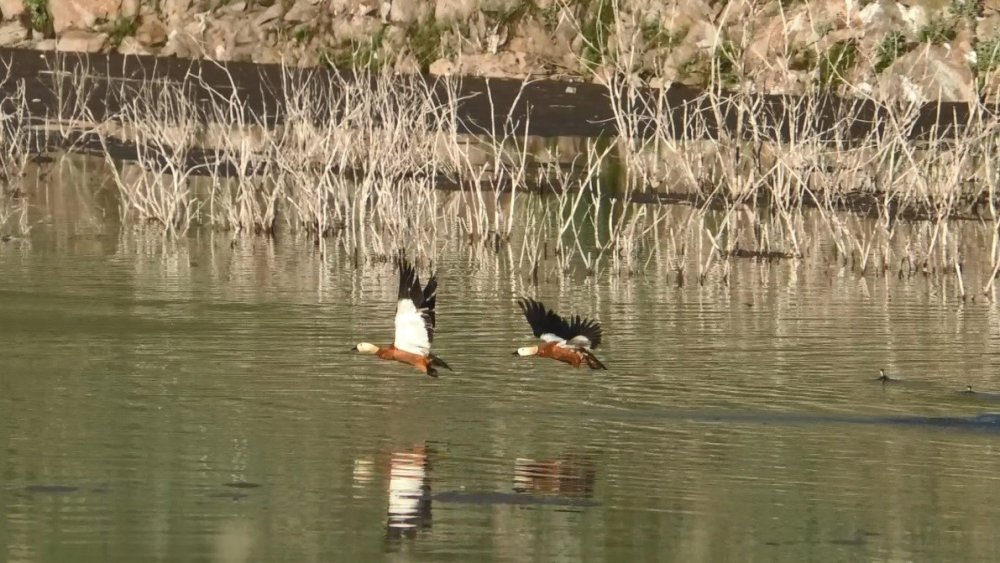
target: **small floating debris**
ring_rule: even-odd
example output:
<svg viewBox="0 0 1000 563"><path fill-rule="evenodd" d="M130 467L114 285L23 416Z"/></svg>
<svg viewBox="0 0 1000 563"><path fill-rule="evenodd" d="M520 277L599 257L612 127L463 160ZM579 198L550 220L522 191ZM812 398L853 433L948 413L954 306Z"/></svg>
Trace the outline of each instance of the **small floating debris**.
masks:
<svg viewBox="0 0 1000 563"><path fill-rule="evenodd" d="M960 395L973 396L978 400L995 401L1000 401L1000 393L988 391L974 391L971 385L967 385L965 390L956 392Z"/></svg>
<svg viewBox="0 0 1000 563"><path fill-rule="evenodd" d="M228 487L240 489L247 489L258 488L263 485L251 482L231 482L229 483L224 483L223 486Z"/></svg>
<svg viewBox="0 0 1000 563"><path fill-rule="evenodd" d="M233 501L239 501L248 497L247 493L231 492L215 492L208 495L209 498L223 499L227 499Z"/></svg>
<svg viewBox="0 0 1000 563"><path fill-rule="evenodd" d="M34 493L65 494L75 492L79 490L78 486L65 485L61 484L34 484L23 487L26 492Z"/></svg>
<svg viewBox="0 0 1000 563"><path fill-rule="evenodd" d="M880 368L879 375L876 379L876 381L880 381L884 385L888 383L895 383L901 381L899 378L894 378L886 374L884 368Z"/></svg>

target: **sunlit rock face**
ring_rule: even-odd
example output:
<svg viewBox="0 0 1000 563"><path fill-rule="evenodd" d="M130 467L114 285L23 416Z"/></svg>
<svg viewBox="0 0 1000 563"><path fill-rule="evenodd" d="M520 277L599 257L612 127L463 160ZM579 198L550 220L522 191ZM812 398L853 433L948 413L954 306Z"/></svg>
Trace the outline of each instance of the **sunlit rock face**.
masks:
<svg viewBox="0 0 1000 563"><path fill-rule="evenodd" d="M393 69L398 72L513 77L552 77L601 81L617 73L657 88L676 83L702 87L717 86L760 93L798 94L827 89L843 94L909 102L926 99L969 101L995 92L1000 63L1000 30L996 2L972 3L816 0L798 2L734 0L730 2L622 0L605 4L613 13L596 14L588 3L539 1L527 4L510 0L393 0L355 0L272 2L169 0L153 3L130 0L79 0L49 3L48 12L31 12L21 0L0 0L0 12L9 24L0 34L0 44L51 49L66 32L107 33L105 42L64 42L87 50L285 64L293 66L335 65Z"/></svg>

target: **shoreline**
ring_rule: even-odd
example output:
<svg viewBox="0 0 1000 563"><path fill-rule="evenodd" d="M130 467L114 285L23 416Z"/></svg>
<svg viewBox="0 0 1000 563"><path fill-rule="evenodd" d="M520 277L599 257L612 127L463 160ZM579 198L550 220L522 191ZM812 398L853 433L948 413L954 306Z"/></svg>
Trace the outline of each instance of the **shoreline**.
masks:
<svg viewBox="0 0 1000 563"><path fill-rule="evenodd" d="M544 137L595 137L620 136L613 102L618 102L642 124L624 134L639 138L657 134L679 139L716 139L723 133L740 136L741 113L752 109L762 124L755 133L777 142L810 135L831 142L865 141L879 136L890 113L902 107L866 99L831 95L799 96L726 92L716 93L678 84L665 88L619 87L617 100L611 94L616 90L600 84L543 79L528 82L513 78L443 77L421 74L393 76L401 83L410 80L422 81L441 104L455 97L460 133L481 135L500 130L508 134ZM98 123L119 113L123 101L140 88L164 81L183 87L200 110L192 115L207 124L218 103L238 102L244 119L270 128L285 122L285 85L302 88L311 83L335 89L335 70L323 67L299 68L271 64L100 53L63 52L0 48L0 62L7 73L0 87L0 104L9 99L21 85L29 102L25 110L28 118L70 118L60 114L60 106L75 106L72 91L63 92L72 99L59 101L57 94L83 75L91 82L83 105ZM1000 104L934 101L910 109L906 135L911 141L956 139L973 119L1000 119ZM653 118L664 109L671 114L666 126ZM805 122L796 113L806 105L814 118ZM315 119L330 119L330 114L321 108ZM60 87L58 75L68 78ZM690 126L696 119L702 127Z"/></svg>

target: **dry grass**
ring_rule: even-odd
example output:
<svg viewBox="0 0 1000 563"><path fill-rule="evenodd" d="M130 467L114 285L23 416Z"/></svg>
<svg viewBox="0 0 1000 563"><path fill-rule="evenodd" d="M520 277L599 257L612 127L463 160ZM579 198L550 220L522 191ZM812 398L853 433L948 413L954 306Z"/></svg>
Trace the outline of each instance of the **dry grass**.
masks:
<svg viewBox="0 0 1000 563"><path fill-rule="evenodd" d="M662 96L639 103L647 83L633 71L639 56L634 38L619 32L613 45L593 45L591 51L609 53L598 76L612 98L618 137L586 141L570 151L515 133L525 129L512 116L475 136L458 133L458 83L440 79L450 97L440 104L425 80L378 73L295 75L302 70L286 69L282 103L288 114L284 125L272 129L249 114L235 87L217 92L209 127L199 126L191 91L209 87L193 78L181 83L127 84L119 94L130 101L109 123L92 124L85 105L87 82L82 75L67 83L58 133L70 138L82 129L104 142L126 224L156 224L170 237L202 224L234 234L273 235L282 230L309 235L325 257L329 244L359 261L380 260L404 250L418 259L433 260L457 241L474 246L481 257L503 254L511 265L531 278L580 270L590 275L635 275L652 271L681 283L728 283L733 259L823 261L833 272L869 276L934 274L954 280L959 295L982 292L992 299L1000 266L1000 214L997 209L999 124L979 108L956 141L933 137L917 143L907 137L918 107L884 105L888 118L882 129L864 139L847 139L848 110L833 131L794 130L784 139L770 133L761 98L745 94L722 96L720 68L712 71L716 81L698 102L707 110L680 115ZM805 97L784 107L785 120L804 123L819 122L819 98ZM135 145L141 173L131 173L110 158L110 144L120 137ZM687 196L688 205L679 208L635 202L653 192ZM706 142L728 103L737 109L737 127ZM16 169L28 153L2 155L2 170ZM4 139L21 134L18 121L4 113ZM208 150L213 158L192 165L193 152ZM680 118L691 137L670 136ZM642 27L633 22L618 27L639 34ZM457 190L437 190L443 178ZM979 217L968 222L973 201Z"/></svg>

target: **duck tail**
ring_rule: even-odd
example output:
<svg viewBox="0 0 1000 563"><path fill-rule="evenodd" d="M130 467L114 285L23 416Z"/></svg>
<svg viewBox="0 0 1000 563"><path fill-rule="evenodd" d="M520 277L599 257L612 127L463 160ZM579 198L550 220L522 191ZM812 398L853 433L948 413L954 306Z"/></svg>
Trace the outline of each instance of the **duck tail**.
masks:
<svg viewBox="0 0 1000 563"><path fill-rule="evenodd" d="M444 368L450 371L454 371L446 362L439 357L433 354L429 354L430 361L428 365L429 369L436 366Z"/></svg>
<svg viewBox="0 0 1000 563"><path fill-rule="evenodd" d="M585 360L588 366L589 367L594 370L607 370L607 368L593 353L588 350L583 350Z"/></svg>

